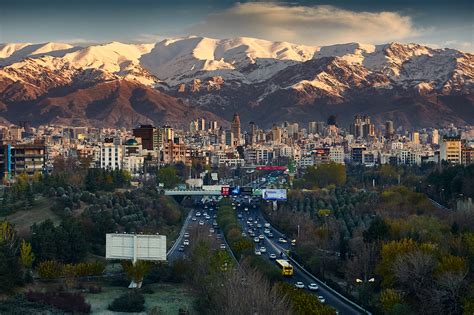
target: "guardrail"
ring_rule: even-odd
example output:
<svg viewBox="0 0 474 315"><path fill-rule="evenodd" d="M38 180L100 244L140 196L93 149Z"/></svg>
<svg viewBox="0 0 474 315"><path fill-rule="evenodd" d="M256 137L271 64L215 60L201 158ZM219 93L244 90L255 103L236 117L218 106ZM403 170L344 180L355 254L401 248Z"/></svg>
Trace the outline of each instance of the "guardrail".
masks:
<svg viewBox="0 0 474 315"><path fill-rule="evenodd" d="M192 216L193 210L191 209L188 214L188 215L184 221L181 229L179 234L171 248L168 250L167 255L168 256L173 253L176 249L177 246L179 245L184 234L185 228L187 225Z"/></svg>

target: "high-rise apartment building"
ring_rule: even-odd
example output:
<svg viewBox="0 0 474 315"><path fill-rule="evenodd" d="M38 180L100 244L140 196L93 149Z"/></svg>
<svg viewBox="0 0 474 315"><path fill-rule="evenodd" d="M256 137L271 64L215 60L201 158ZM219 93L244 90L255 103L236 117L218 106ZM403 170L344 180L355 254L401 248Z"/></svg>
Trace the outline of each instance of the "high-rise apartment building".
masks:
<svg viewBox="0 0 474 315"><path fill-rule="evenodd" d="M240 145L241 130L240 119L239 115L236 112L233 117L232 123L231 126L231 131L233 135L234 146Z"/></svg>
<svg viewBox="0 0 474 315"><path fill-rule="evenodd" d="M394 135L395 131L394 129L394 125L393 121L389 120L385 122L385 138L388 139L392 139Z"/></svg>
<svg viewBox="0 0 474 315"><path fill-rule="evenodd" d="M46 153L46 146L42 143L36 143L32 144L4 144L0 145L0 177L3 178L11 179L18 175L25 173L30 177L36 173L42 173L45 171Z"/></svg>
<svg viewBox="0 0 474 315"><path fill-rule="evenodd" d="M460 136L444 136L440 145L440 161L446 161L453 164L461 164L461 141Z"/></svg>
<svg viewBox="0 0 474 315"><path fill-rule="evenodd" d="M123 157L122 148L122 144L115 143L114 139L105 139L103 143L101 144L100 149L100 168L112 170L118 169L122 169L122 155Z"/></svg>
<svg viewBox="0 0 474 315"><path fill-rule="evenodd" d="M159 130L151 125L142 125L137 128L133 129L133 136L137 138L141 138L141 140L142 148L148 150L157 150L157 149L159 145Z"/></svg>

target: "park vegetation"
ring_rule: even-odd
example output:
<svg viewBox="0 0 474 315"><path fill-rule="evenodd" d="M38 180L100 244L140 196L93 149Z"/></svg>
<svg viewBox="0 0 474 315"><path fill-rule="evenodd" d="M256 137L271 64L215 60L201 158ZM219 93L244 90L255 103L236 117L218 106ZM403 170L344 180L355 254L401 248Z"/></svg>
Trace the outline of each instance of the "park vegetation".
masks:
<svg viewBox="0 0 474 315"><path fill-rule="evenodd" d="M407 168L386 165L377 168L362 170L357 168L348 170L348 177L345 186L327 182L326 186L314 185L311 191L294 190L289 192L287 202L281 203L276 212L264 203L265 215L280 230L296 240L296 245L290 254L314 274L345 295L356 300L374 313L395 314L469 314L473 312L474 280L474 214L473 210L463 209L454 211L438 208L428 198L426 189L430 184L435 193L445 190L445 205L452 205L460 193L467 197L473 197L470 188L472 180L472 167L455 166L442 169L425 167L411 171ZM304 182L310 182L315 170L311 170L303 176ZM352 177L365 178L366 185L361 185L361 180L354 181Z"/></svg>

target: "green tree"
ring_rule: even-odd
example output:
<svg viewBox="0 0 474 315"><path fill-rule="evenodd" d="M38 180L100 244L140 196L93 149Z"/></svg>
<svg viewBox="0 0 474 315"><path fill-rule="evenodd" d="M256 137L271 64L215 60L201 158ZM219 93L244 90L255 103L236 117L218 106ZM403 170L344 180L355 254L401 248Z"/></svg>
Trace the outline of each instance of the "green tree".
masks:
<svg viewBox="0 0 474 315"><path fill-rule="evenodd" d="M35 258L34 254L32 251L32 245L24 240L22 240L20 248L20 259L23 266L23 267L28 269L32 267L33 262Z"/></svg>
<svg viewBox="0 0 474 315"><path fill-rule="evenodd" d="M7 221L0 221L0 292L10 292L13 288L21 283L21 268L19 258L19 244L14 227Z"/></svg>
<svg viewBox="0 0 474 315"><path fill-rule="evenodd" d="M309 167L306 171L304 178L306 184L309 188L318 187L325 187L329 185L334 185L339 186L345 184L347 178L345 165L332 162L329 163L321 164L317 166Z"/></svg>
<svg viewBox="0 0 474 315"><path fill-rule="evenodd" d="M157 179L158 183L163 183L165 188L175 188L177 184L181 182L181 177L177 176L177 172L175 168L171 166L167 166L159 169L157 175Z"/></svg>

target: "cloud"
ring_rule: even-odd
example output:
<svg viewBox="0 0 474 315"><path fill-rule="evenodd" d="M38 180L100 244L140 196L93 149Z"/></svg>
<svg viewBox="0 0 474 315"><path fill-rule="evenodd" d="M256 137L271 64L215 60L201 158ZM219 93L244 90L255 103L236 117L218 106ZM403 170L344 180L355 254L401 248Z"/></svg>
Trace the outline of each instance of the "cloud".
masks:
<svg viewBox="0 0 474 315"><path fill-rule="evenodd" d="M413 25L411 18L396 12L355 12L327 5L309 6L301 6L272 3L242 3L234 6L226 10L209 15L204 21L185 30L186 33L197 35L221 38L228 38L242 36L254 37L277 41L285 41L313 45L323 45L352 42L373 43L384 43L392 41L401 41L418 36L419 32Z"/></svg>

